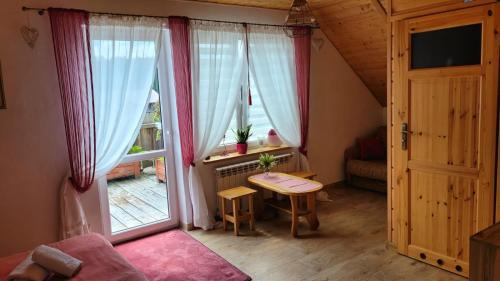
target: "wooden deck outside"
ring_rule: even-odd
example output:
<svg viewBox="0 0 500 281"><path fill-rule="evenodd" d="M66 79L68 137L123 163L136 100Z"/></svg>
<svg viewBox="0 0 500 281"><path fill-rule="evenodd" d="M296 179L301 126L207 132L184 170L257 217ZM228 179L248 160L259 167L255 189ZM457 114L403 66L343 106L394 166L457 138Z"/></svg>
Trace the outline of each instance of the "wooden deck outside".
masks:
<svg viewBox="0 0 500 281"><path fill-rule="evenodd" d="M167 196L167 188L165 183L159 183L156 179L155 175L143 174L135 179L133 178L108 181L108 190L111 219L111 225L113 233L163 220L169 218L169 212Z"/></svg>

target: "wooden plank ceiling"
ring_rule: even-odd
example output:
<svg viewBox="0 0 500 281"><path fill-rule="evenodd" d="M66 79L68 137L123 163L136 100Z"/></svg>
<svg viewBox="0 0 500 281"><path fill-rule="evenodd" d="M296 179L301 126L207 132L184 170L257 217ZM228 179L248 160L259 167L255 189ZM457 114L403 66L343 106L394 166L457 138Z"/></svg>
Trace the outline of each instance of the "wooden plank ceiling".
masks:
<svg viewBox="0 0 500 281"><path fill-rule="evenodd" d="M382 106L386 106L386 47L386 36L387 28L385 11L387 11L386 0L308 0L310 6L318 20L322 30L369 89ZM207 2L276 9L289 10L292 0L190 0L192 1Z"/></svg>

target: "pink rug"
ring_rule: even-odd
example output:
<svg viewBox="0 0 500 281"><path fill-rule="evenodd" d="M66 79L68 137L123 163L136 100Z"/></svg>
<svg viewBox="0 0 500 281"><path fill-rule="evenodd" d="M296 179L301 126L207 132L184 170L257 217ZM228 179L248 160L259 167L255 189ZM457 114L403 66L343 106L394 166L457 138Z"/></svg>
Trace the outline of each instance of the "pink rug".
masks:
<svg viewBox="0 0 500 281"><path fill-rule="evenodd" d="M180 230L173 230L122 244L115 247L118 252L120 253L139 270L143 272L150 281L182 281L193 280L200 281L204 280L209 281L249 281L251 278L221 257L187 234Z"/></svg>

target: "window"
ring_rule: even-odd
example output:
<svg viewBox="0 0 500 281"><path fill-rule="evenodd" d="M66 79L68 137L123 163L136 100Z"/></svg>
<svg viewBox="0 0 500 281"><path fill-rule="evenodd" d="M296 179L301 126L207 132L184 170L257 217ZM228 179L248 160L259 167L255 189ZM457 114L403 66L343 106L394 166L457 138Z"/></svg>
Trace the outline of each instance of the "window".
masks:
<svg viewBox="0 0 500 281"><path fill-rule="evenodd" d="M252 124L253 128L253 134L252 139L266 138L267 134L272 127L271 123L266 113L262 102L256 88L252 86L251 88L252 98L252 104L249 108L248 124Z"/></svg>
<svg viewBox="0 0 500 281"><path fill-rule="evenodd" d="M267 134L272 127L271 123L266 113L262 102L256 88L251 85L251 96L252 104L249 106L249 101L246 97L240 101L236 108L227 131L226 132L225 137L222 141L221 144L231 145L236 143L233 131L243 127L248 124L252 124L252 135L249 139L249 144L257 144L267 136Z"/></svg>
<svg viewBox="0 0 500 281"><path fill-rule="evenodd" d="M236 142L234 138L234 134L233 131L236 131L238 127L237 116L237 111L235 108L233 116L231 120L228 128L221 143L221 145L225 145L237 143Z"/></svg>
<svg viewBox="0 0 500 281"><path fill-rule="evenodd" d="M168 198L166 170L166 153L163 136L162 105L158 79L158 74L156 74L145 114L135 141L133 145L117 167L113 168L106 176L109 204L111 228L111 234L116 235L140 227L161 223L170 219L171 215Z"/></svg>
<svg viewBox="0 0 500 281"><path fill-rule="evenodd" d="M152 151L164 150L164 143L162 130L163 128L161 114L160 91L158 77L158 72L156 72L147 107L145 115L140 128L139 133L131 149L129 150L128 155Z"/></svg>
<svg viewBox="0 0 500 281"><path fill-rule="evenodd" d="M263 106L257 93L252 94L252 104L250 107L245 89L247 88L246 74L244 79L242 79L240 88L241 90L240 98L236 103L230 123L221 142L221 145L232 145L236 143L234 131L249 124L253 124L251 142L257 143L259 138L266 135L270 128L270 124L264 111ZM213 63L214 59L212 56L214 45L210 43L205 44L201 43L198 47L199 51L198 61L199 65L209 65ZM200 76L204 78L200 82L200 89L208 87L212 84L208 80L212 75L208 73L211 69L207 67L202 67L200 71ZM238 55L242 55L241 53L235 54L232 50L231 46L227 46L219 43L219 46L222 50L227 49L222 58L231 61L235 58L230 56ZM239 42L242 52L244 49L244 42L240 40ZM224 79L231 80L231 77L221 77ZM200 37L197 40L207 39L208 38Z"/></svg>
<svg viewBox="0 0 500 281"><path fill-rule="evenodd" d="M481 54L482 24L473 24L469 25L456 27L430 31L411 34L411 68L414 69L424 68L445 67L481 64Z"/></svg>

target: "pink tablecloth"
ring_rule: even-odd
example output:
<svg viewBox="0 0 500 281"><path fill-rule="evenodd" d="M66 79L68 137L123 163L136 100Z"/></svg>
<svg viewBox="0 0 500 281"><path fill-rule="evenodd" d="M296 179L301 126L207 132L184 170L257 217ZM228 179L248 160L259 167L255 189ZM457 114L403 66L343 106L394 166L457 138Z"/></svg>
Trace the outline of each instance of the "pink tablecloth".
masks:
<svg viewBox="0 0 500 281"><path fill-rule="evenodd" d="M298 193L306 193L314 190L321 186L321 184L317 182L298 178L290 175L279 173L270 173L269 175L265 174L260 174L249 177L258 181L273 185L289 192Z"/></svg>
<svg viewBox="0 0 500 281"><path fill-rule="evenodd" d="M83 265L81 271L74 277L70 279L64 279L54 278L50 281L62 280L81 281L96 281L100 280L113 281L146 281L147 279L143 273L139 271L120 255L106 239L100 235L96 234L89 234L75 237L51 244L50 245L82 261ZM29 252L25 252L6 257L0 259L0 280L5 280L10 272L22 261L26 258Z"/></svg>

